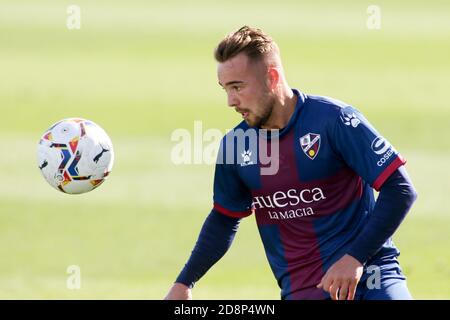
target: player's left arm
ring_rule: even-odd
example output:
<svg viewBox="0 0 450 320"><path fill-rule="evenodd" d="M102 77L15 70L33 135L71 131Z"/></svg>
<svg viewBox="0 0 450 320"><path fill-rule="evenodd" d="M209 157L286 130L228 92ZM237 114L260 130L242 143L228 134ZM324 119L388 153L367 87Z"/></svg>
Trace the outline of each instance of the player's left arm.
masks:
<svg viewBox="0 0 450 320"><path fill-rule="evenodd" d="M347 254L330 267L318 287L328 291L333 299L345 300L346 299L353 300L356 291L356 287L362 275L363 264L380 249L385 242L392 236L403 220L418 195L408 175L404 166L402 166L389 176L381 187L380 192L373 211L367 223L359 235L354 241Z"/></svg>
<svg viewBox="0 0 450 320"><path fill-rule="evenodd" d="M347 164L375 189L380 192L374 208L365 226L353 242L348 251L344 256L328 269L318 286L331 294L332 299L353 299L358 282L361 277L364 263L378 251L382 246L394 233L406 215L416 198L417 194L404 166L406 160L380 135L358 110L348 107L342 109L331 133L334 148Z"/></svg>
<svg viewBox="0 0 450 320"><path fill-rule="evenodd" d="M387 179L381 187L373 212L369 218L367 223L359 235L354 241L348 253L360 262L364 263L372 257L394 233L401 223L407 214L417 197L417 193L409 177L405 167L401 166Z"/></svg>

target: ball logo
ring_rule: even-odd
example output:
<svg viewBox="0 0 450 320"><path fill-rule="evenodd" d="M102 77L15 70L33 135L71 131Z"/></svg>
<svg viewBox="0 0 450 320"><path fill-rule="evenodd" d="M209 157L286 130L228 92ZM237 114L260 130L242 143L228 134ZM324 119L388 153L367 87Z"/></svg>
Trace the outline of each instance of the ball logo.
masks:
<svg viewBox="0 0 450 320"><path fill-rule="evenodd" d="M382 136L377 136L373 141L371 145L372 150L373 150L376 154L381 155L385 153L389 150L391 146Z"/></svg>

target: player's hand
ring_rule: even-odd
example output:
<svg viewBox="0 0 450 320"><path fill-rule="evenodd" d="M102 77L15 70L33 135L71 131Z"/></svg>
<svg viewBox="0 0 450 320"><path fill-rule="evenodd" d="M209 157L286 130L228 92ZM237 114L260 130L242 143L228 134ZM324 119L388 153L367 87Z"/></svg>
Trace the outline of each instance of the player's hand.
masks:
<svg viewBox="0 0 450 320"><path fill-rule="evenodd" d="M332 299L335 300L353 300L355 295L357 285L363 273L363 265L357 260L350 255L346 254L329 268L328 270L317 287L329 292Z"/></svg>
<svg viewBox="0 0 450 320"><path fill-rule="evenodd" d="M192 300L192 294L191 289L187 286L183 284L179 283L174 283L173 285L164 299L165 300Z"/></svg>

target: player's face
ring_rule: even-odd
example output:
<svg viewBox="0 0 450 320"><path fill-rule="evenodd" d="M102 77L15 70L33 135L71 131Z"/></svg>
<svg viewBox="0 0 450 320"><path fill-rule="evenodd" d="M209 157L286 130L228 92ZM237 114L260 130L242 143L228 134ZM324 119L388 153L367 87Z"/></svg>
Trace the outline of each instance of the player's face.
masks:
<svg viewBox="0 0 450 320"><path fill-rule="evenodd" d="M245 54L242 53L218 65L218 74L219 84L223 87L227 94L229 107L234 107L237 112L241 113L243 118L250 127L260 127L264 125L270 117L275 103L275 98L268 84L268 70L263 62L251 62Z"/></svg>

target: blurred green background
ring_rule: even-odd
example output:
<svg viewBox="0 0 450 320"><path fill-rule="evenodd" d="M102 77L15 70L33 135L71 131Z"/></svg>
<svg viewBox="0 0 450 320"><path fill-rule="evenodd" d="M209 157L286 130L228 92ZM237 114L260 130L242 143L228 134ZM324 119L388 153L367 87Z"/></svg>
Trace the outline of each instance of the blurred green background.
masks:
<svg viewBox="0 0 450 320"><path fill-rule="evenodd" d="M407 168L419 193L419 199L393 239L402 252L400 260L414 297L420 299L450 299L450 293L450 171L450 109L447 96L450 80L450 1L338 1L194 1L24 1L1 0L0 8L0 298L5 299L162 299L189 255L204 219L211 209L213 165L174 165L169 159L174 143L169 138L174 129L185 128L192 132L195 119L203 121L203 129L218 128L224 132L241 120L240 115L226 107L226 96L217 84L213 47L229 32L245 24L260 27L272 36L280 46L289 84L307 93L331 96L357 106L408 160ZM97 122L108 132L114 142L116 162L109 180L95 191L78 197L62 194L51 188L40 175L35 158L36 145L41 135L52 123L67 117L83 117ZM230 252L195 286L194 299L279 299L279 290L266 260L253 216L242 223ZM66 287L67 269L71 264L81 267L81 290L70 290ZM81 10L81 29L69 30L66 26L67 6L77 4ZM369 30L366 25L368 5L377 4L381 10L381 30Z"/></svg>

